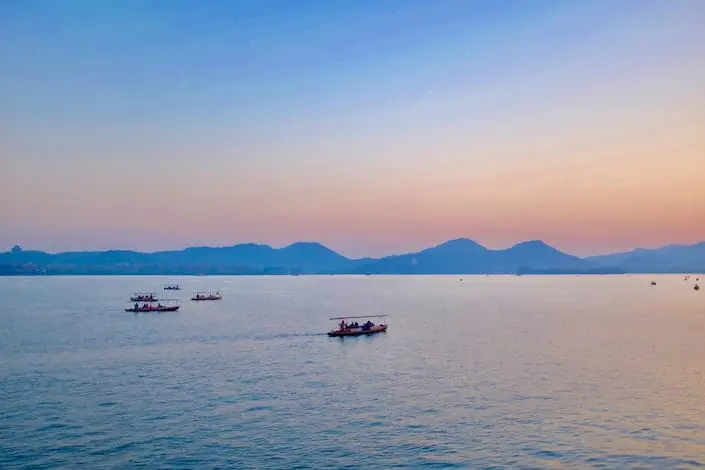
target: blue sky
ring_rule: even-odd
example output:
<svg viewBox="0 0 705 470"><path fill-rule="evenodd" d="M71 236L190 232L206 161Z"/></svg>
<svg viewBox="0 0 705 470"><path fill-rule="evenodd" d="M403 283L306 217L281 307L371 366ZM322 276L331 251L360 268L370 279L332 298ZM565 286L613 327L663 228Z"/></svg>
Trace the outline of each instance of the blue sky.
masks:
<svg viewBox="0 0 705 470"><path fill-rule="evenodd" d="M279 245L298 240L319 240L349 255L372 255L416 248L458 236L469 236L491 247L539 237L569 251L587 253L705 239L702 131L705 106L705 4L698 1L385 1L248 2L138 1L5 1L0 4L0 150L6 170L0 176L0 245L20 244L47 250L111 248L159 249L191 245L257 241ZM687 208L671 195L677 190L691 201Z"/></svg>

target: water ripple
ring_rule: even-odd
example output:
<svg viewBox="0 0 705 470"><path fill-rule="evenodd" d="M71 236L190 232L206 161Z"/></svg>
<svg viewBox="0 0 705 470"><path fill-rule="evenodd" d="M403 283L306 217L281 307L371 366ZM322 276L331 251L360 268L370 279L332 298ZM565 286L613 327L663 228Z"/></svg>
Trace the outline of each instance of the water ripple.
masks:
<svg viewBox="0 0 705 470"><path fill-rule="evenodd" d="M0 279L0 296L7 304L0 311L0 468L261 468L371 468L702 468L705 464L705 351L705 314L693 296L676 297L683 280L664 277L646 301L639 276L582 278L496 278L477 287L470 276L460 289L455 278L432 277L334 278L183 278L185 290L207 281L227 294L221 304L187 305L175 315L123 315L124 294L174 281L156 278ZM341 341L325 337L331 310L342 315L376 311L393 314L389 335Z"/></svg>

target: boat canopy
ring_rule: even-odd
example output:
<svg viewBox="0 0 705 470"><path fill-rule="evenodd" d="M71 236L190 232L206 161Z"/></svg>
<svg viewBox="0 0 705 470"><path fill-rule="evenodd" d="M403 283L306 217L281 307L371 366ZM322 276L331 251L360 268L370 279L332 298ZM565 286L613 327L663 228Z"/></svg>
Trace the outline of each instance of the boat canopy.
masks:
<svg viewBox="0 0 705 470"><path fill-rule="evenodd" d="M379 314L381 315L373 315L355 316L335 317L329 318L329 320L343 320L350 319L371 318L376 318L389 317L389 315Z"/></svg>

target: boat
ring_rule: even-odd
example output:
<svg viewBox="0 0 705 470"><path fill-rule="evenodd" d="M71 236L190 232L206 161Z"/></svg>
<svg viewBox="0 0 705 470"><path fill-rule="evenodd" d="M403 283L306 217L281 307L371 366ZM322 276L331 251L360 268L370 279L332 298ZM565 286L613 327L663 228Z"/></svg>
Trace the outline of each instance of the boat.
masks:
<svg viewBox="0 0 705 470"><path fill-rule="evenodd" d="M139 313L149 313L154 312L158 313L167 312L174 312L179 310L180 306L175 304L178 300L174 299L163 299L156 305L154 305L149 303L145 303L141 306L136 303L133 307L125 310L126 312ZM170 305L162 305L161 303L162 301L166 303L173 303Z"/></svg>
<svg viewBox="0 0 705 470"><path fill-rule="evenodd" d="M696 291L700 289L700 286L697 284L694 285L694 290L696 290Z"/></svg>
<svg viewBox="0 0 705 470"><path fill-rule="evenodd" d="M134 294L130 297L130 301L135 302L155 302L159 301L156 293L151 293L139 292Z"/></svg>
<svg viewBox="0 0 705 470"><path fill-rule="evenodd" d="M338 328L327 333L329 337L337 337L358 336L369 335L386 332L388 328L388 325L386 321L387 315L370 315L366 316L336 317L328 319L334 321L341 320ZM376 325L369 320L361 325L357 322L347 323L347 320L359 319L364 319L377 318L381 320Z"/></svg>
<svg viewBox="0 0 705 470"><path fill-rule="evenodd" d="M167 284L163 286L164 291L165 290L169 290L180 291L181 289L181 287L177 284Z"/></svg>
<svg viewBox="0 0 705 470"><path fill-rule="evenodd" d="M656 282L655 281L651 281L650 284L652 286L656 286Z"/></svg>
<svg viewBox="0 0 705 470"><path fill-rule="evenodd" d="M223 296L218 292L213 293L212 291L200 291L196 292L195 296L190 299L193 301L206 301L221 300Z"/></svg>

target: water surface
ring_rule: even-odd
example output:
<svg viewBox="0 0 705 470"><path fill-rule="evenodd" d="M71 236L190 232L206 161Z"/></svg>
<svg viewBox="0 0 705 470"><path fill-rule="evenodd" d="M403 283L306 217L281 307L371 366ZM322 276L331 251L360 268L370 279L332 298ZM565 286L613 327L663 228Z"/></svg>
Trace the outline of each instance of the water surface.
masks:
<svg viewBox="0 0 705 470"><path fill-rule="evenodd" d="M0 372L0 468L377 468L687 468L705 466L705 294L678 276L465 276L462 283L457 276L301 276L297 277L68 277L0 278ZM132 291L160 291L163 283L180 282L184 290L162 294L186 299L197 289L219 289L225 296L221 302L182 302L182 311L165 314L134 314L123 312ZM323 333L333 326L327 317L359 314L391 314L389 333L365 338L330 339Z"/></svg>

